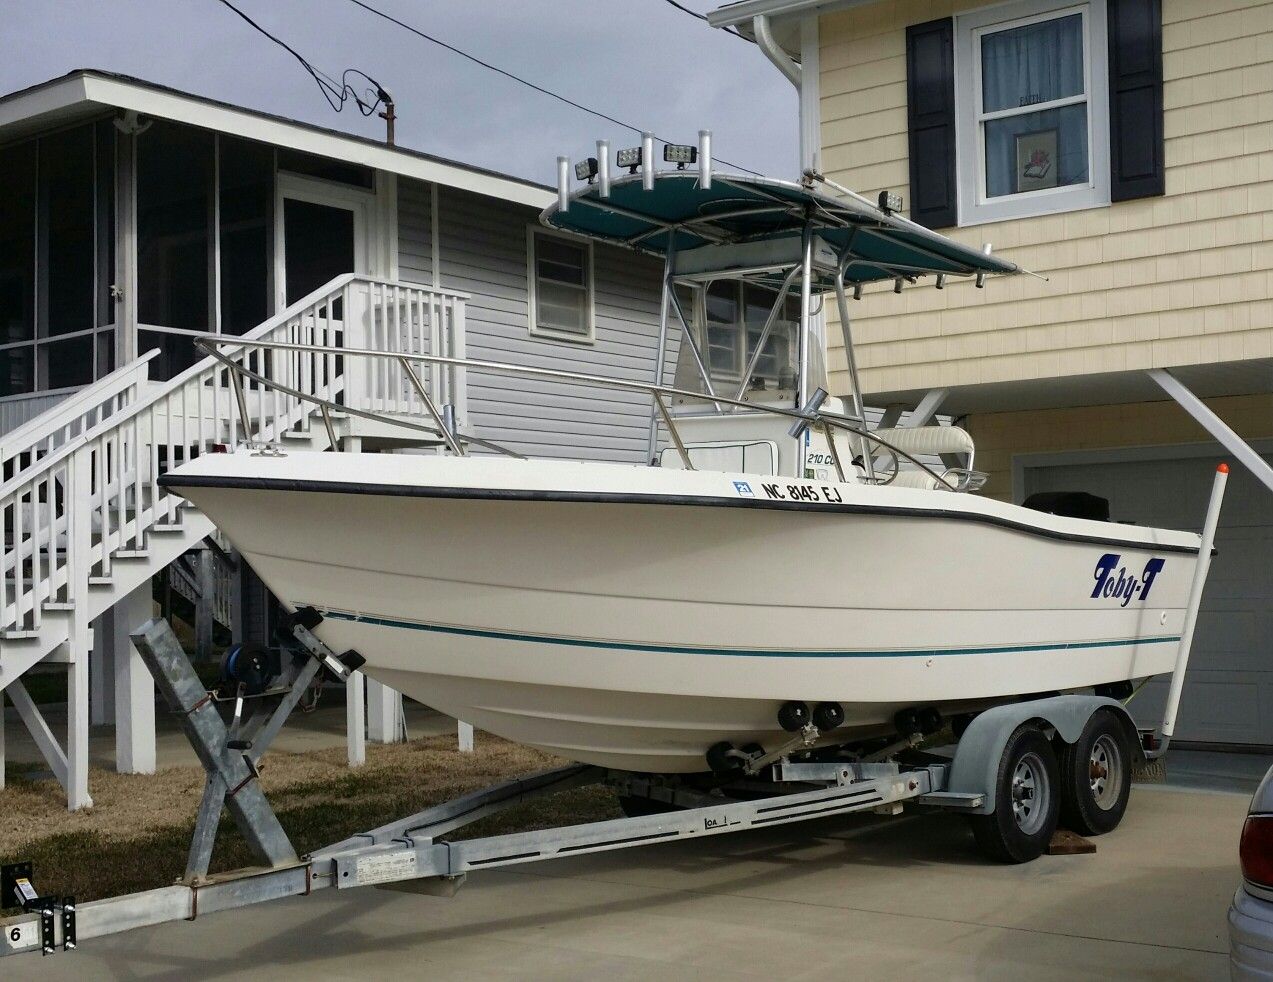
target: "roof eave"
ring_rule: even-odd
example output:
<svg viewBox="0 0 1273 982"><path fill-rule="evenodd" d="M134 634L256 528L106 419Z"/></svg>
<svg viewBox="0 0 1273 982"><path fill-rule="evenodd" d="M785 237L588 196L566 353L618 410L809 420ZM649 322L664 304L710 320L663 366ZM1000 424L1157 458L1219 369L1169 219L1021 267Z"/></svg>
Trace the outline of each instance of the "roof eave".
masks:
<svg viewBox="0 0 1273 982"><path fill-rule="evenodd" d="M138 114L189 124L294 150L310 153L542 209L554 198L553 192L544 186L338 132L145 83L86 69L31 87L0 99L0 133L72 118L81 107L90 111L112 109L135 110Z"/></svg>
<svg viewBox="0 0 1273 982"><path fill-rule="evenodd" d="M738 0L711 11L706 15L708 23L714 28L733 28L745 36L754 40L752 25L755 17L766 16L780 28L783 20L798 20L810 14L816 15L876 3L882 0ZM779 29L775 33L776 41L789 55L798 60L800 55L799 30L785 31Z"/></svg>

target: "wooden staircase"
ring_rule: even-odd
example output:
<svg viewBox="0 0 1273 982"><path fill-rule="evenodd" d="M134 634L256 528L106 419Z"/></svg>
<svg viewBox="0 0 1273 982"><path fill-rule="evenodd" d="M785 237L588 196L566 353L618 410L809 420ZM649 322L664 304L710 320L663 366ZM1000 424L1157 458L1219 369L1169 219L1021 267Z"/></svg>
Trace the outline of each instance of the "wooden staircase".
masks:
<svg viewBox="0 0 1273 982"><path fill-rule="evenodd" d="M282 389L257 385L245 388L247 418L242 420L227 365L208 357L170 381L152 383L144 376L153 351L0 440L0 690L6 691L65 788L71 809L91 804L87 787L87 665L92 623L213 532L213 523L188 502L158 485L159 477L201 454L226 450L244 441L278 444L289 453L334 450L317 406ZM462 354L463 296L351 274L336 279L250 332L247 338L330 347L371 347L419 354ZM331 354L224 348L238 364L297 393L348 406L423 415L406 380L379 363L367 366ZM64 752L25 691L21 677L40 662L64 663L68 672L68 735ZM348 418L332 414L337 442L355 433Z"/></svg>

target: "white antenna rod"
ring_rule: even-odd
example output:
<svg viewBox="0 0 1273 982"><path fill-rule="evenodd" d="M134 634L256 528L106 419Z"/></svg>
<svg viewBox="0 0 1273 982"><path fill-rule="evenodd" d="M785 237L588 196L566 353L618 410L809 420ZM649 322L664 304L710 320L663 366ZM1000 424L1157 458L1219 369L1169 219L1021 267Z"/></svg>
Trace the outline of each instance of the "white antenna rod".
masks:
<svg viewBox="0 0 1273 982"><path fill-rule="evenodd" d="M558 156L557 160L558 194L558 208L561 213L569 210L569 172L570 162L567 156Z"/></svg>
<svg viewBox="0 0 1273 982"><path fill-rule="evenodd" d="M643 189L647 191L653 190L655 173L654 164L654 135L645 131L642 135L642 147L641 160Z"/></svg>
<svg viewBox="0 0 1273 982"><path fill-rule="evenodd" d="M610 197L610 145L608 140L597 140L598 180L599 197L603 199Z"/></svg>
<svg viewBox="0 0 1273 982"><path fill-rule="evenodd" d="M1211 555L1229 471L1227 463L1221 463L1217 469L1202 533L1175 665L1171 678L1161 731L1165 742L1174 735L1177 712L1184 683L1201 601L1211 562Z"/></svg>
<svg viewBox="0 0 1273 982"><path fill-rule="evenodd" d="M710 130L702 129L699 133L699 187L704 190L711 189L712 177L712 150L711 146L712 134Z"/></svg>

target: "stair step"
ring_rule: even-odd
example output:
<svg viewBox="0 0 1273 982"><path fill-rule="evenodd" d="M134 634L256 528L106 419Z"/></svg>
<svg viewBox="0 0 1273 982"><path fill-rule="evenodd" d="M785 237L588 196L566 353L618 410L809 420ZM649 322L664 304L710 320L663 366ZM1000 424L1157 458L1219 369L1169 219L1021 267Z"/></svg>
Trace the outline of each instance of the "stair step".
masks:
<svg viewBox="0 0 1273 982"><path fill-rule="evenodd" d="M41 606L45 612L67 612L74 611L75 605L73 601L46 601Z"/></svg>
<svg viewBox="0 0 1273 982"><path fill-rule="evenodd" d="M39 631L34 629L16 628L12 629L0 630L0 639L4 640L17 641L35 639L39 637Z"/></svg>
<svg viewBox="0 0 1273 982"><path fill-rule="evenodd" d="M140 549L138 550L117 550L112 555L112 559L120 560L147 559L150 555L149 549Z"/></svg>
<svg viewBox="0 0 1273 982"><path fill-rule="evenodd" d="M99 586L109 586L113 585L113 577L109 576L89 576L88 580L88 584L90 587Z"/></svg>
<svg viewBox="0 0 1273 982"><path fill-rule="evenodd" d="M160 524L151 526L148 532L151 534L167 535L176 534L182 534L185 530L184 524Z"/></svg>
<svg viewBox="0 0 1273 982"><path fill-rule="evenodd" d="M311 441L313 434L309 432L293 431L285 431L280 437L285 440L302 441L307 442Z"/></svg>

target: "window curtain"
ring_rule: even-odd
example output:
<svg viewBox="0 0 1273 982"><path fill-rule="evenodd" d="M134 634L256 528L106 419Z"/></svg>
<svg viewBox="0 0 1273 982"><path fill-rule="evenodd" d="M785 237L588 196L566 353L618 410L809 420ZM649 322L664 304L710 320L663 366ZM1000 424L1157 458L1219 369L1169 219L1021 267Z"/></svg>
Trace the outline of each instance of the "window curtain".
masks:
<svg viewBox="0 0 1273 982"><path fill-rule="evenodd" d="M1070 97L1084 93L1084 63L1082 17L1079 13L984 35L981 42L983 101L983 112L987 113Z"/></svg>
<svg viewBox="0 0 1273 982"><path fill-rule="evenodd" d="M1082 16L1076 14L985 35L981 39L983 113L1020 108L1083 94L1085 90ZM1087 105L1080 103L992 120L985 122L986 194L992 197L1088 181ZM1022 147L1046 147L1052 176L1022 178L1019 154ZM1050 131L1055 131L1055 154L1051 149ZM1032 141L1031 134L1041 134Z"/></svg>

